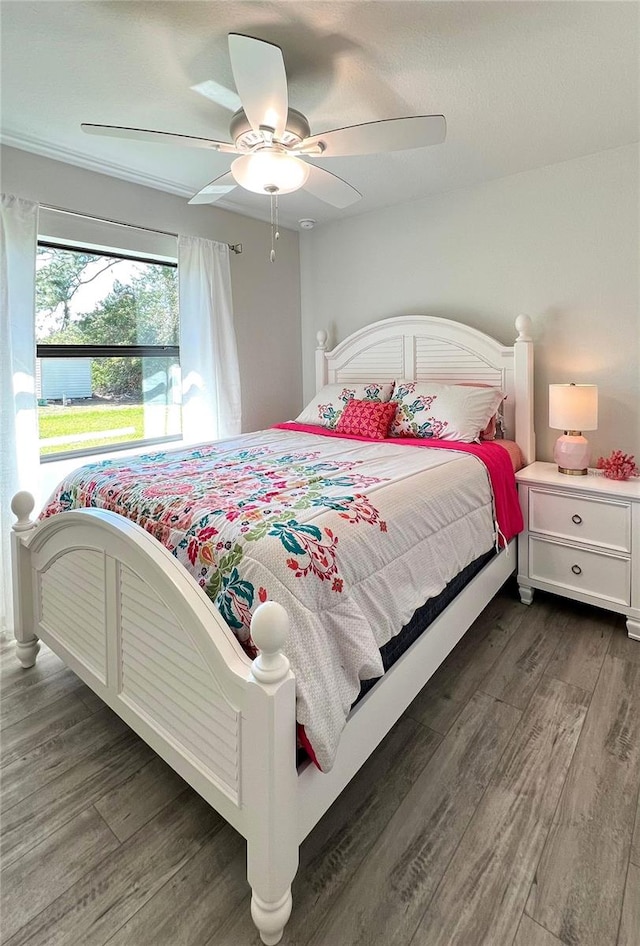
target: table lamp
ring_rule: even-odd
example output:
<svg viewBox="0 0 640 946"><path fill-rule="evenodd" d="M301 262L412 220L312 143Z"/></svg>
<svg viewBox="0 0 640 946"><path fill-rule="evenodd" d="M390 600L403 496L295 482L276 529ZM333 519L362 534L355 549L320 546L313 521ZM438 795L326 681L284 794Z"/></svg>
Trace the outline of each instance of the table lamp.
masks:
<svg viewBox="0 0 640 946"><path fill-rule="evenodd" d="M553 456L560 473L575 475L586 475L588 471L589 457L589 445L587 440L582 434L582 430L597 430L598 393L596 384L549 384L549 427L565 431L555 443Z"/></svg>

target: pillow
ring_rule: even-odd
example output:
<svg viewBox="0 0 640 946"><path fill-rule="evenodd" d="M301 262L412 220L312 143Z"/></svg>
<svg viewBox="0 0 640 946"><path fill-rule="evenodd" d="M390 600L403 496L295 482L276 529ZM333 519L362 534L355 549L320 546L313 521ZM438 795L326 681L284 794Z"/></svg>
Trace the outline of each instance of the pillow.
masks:
<svg viewBox="0 0 640 946"><path fill-rule="evenodd" d="M495 440L497 432L500 409L491 418L485 428L480 432L479 437L480 441L486 441ZM459 386L490 388L494 386L481 382L458 382Z"/></svg>
<svg viewBox="0 0 640 946"><path fill-rule="evenodd" d="M509 453L514 471L514 473L524 468L526 465L522 452L518 444L512 440L501 439L496 442Z"/></svg>
<svg viewBox="0 0 640 946"><path fill-rule="evenodd" d="M497 425L497 414L494 414L485 428L480 432L479 437L480 441L491 441L496 439Z"/></svg>
<svg viewBox="0 0 640 946"><path fill-rule="evenodd" d="M397 409L396 402L377 402L370 400L354 399L349 400L342 412L336 427L336 432L348 435L362 436L378 440L386 439Z"/></svg>
<svg viewBox="0 0 640 946"><path fill-rule="evenodd" d="M424 382L402 381L397 384L392 400L398 403L398 409L390 431L390 436L428 438L465 442L477 441L481 431L485 429L505 396L499 388L441 384L436 382Z"/></svg>
<svg viewBox="0 0 640 946"><path fill-rule="evenodd" d="M341 414L348 401L352 399L366 400L376 402L389 402L396 382L392 381L387 383L331 384L324 386L311 402L307 405L296 419L298 423L324 426L330 429L335 429Z"/></svg>

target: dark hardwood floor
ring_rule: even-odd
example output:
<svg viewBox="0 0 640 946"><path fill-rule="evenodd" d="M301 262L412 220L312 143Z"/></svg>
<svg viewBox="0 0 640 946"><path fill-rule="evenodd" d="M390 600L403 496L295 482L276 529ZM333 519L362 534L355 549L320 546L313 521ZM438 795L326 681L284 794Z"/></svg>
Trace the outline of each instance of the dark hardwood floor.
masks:
<svg viewBox="0 0 640 946"><path fill-rule="evenodd" d="M511 582L489 606L305 842L293 891L294 907L282 944L291 946L640 946L640 643L628 640L621 617L538 593L531 608L521 605ZM0 642L1 796L1 943L15 946L257 946L259 939L250 918L244 841L45 647L33 669L22 671L8 641Z"/></svg>

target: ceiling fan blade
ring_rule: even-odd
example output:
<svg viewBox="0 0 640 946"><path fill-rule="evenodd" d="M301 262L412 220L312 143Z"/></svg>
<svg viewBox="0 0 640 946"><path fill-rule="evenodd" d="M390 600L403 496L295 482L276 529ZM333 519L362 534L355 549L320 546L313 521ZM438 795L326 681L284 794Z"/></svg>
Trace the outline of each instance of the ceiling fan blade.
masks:
<svg viewBox="0 0 640 946"><path fill-rule="evenodd" d="M354 203L362 198L362 194L349 184L337 176L321 168L309 164L310 172L303 189L329 204L342 209Z"/></svg>
<svg viewBox="0 0 640 946"><path fill-rule="evenodd" d="M387 152L413 149L443 143L446 135L446 121L443 115L430 115L375 121L333 130L306 138L299 149L303 153L312 147L325 145L322 154L313 157L347 156Z"/></svg>
<svg viewBox="0 0 640 946"><path fill-rule="evenodd" d="M277 46L254 38L231 32L228 37L229 51L235 84L248 120L253 129L258 132L261 125L274 129L274 137L281 138L285 129L288 111L288 94L286 73L281 49Z"/></svg>
<svg viewBox="0 0 640 946"><path fill-rule="evenodd" d="M213 80L209 79L199 83L190 87L191 90L196 92L218 105L232 112L236 111L243 106L237 93L229 89Z"/></svg>
<svg viewBox="0 0 640 946"><path fill-rule="evenodd" d="M211 139L166 132L126 127L82 123L81 127L83 131L89 134L130 139L148 142L171 144L208 149L221 152L236 154L240 153L232 143L219 141Z"/></svg>
<svg viewBox="0 0 640 946"><path fill-rule="evenodd" d="M213 203L225 196L235 189L237 185L230 171L216 178L202 189L189 200L188 204L206 204Z"/></svg>

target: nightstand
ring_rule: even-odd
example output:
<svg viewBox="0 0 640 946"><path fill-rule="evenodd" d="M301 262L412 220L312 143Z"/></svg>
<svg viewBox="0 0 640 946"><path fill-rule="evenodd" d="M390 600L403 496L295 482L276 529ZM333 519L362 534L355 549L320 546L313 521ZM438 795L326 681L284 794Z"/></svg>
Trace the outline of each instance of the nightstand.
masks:
<svg viewBox="0 0 640 946"><path fill-rule="evenodd" d="M559 473L554 463L535 462L516 474L525 530L518 536L518 583L522 603L531 604L535 588L541 589L626 615L628 636L640 641L640 478L614 482L591 470L586 476L572 476Z"/></svg>

